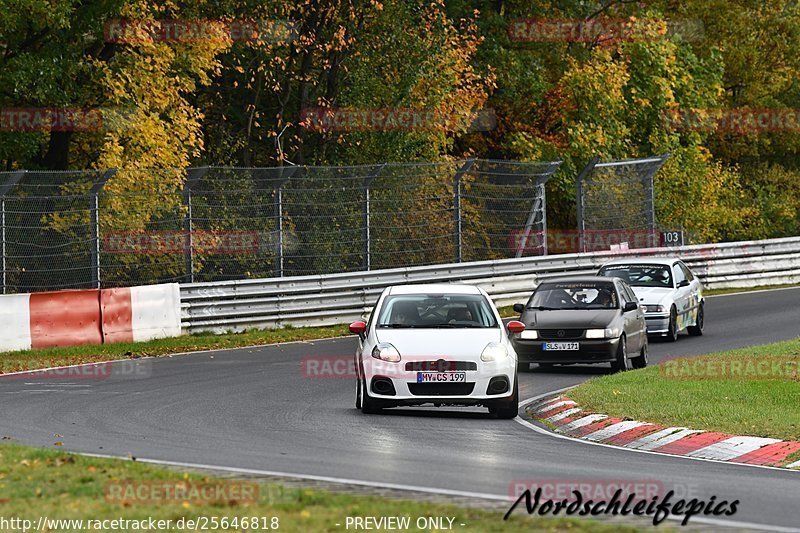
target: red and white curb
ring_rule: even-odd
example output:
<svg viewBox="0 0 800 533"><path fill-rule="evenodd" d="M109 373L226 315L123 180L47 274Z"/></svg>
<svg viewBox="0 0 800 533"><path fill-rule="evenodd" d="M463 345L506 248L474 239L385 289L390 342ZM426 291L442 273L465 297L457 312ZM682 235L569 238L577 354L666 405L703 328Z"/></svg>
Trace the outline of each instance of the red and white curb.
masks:
<svg viewBox="0 0 800 533"><path fill-rule="evenodd" d="M784 468L800 468L800 461L790 462L788 457L800 451L800 442L748 436L737 436L719 432L704 431L681 427L668 427L656 424L613 417L607 415L586 412L574 401L564 395L554 394L534 401L526 406L526 412L530 417L547 425L557 434L603 444L637 450L726 462Z"/></svg>

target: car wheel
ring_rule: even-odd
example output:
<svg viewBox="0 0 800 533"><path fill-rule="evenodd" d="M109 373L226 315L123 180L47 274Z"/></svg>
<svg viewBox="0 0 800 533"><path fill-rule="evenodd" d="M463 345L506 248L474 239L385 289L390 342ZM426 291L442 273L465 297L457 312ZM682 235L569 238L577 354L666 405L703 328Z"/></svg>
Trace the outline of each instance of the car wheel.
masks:
<svg viewBox="0 0 800 533"><path fill-rule="evenodd" d="M677 312L675 307L672 307L670 311L669 329L666 335L666 340L670 342L674 342L678 340L677 319Z"/></svg>
<svg viewBox="0 0 800 533"><path fill-rule="evenodd" d="M519 394L518 381L515 377L514 392L510 399L489 408L489 412L495 414L500 419L513 419L518 415L519 405Z"/></svg>
<svg viewBox="0 0 800 533"><path fill-rule="evenodd" d="M648 363L648 357L647 359L648 351L648 347L646 341L641 350L640 355L632 359L631 362L634 369L639 369L647 367Z"/></svg>
<svg viewBox="0 0 800 533"><path fill-rule="evenodd" d="M621 372L629 370L629 361L627 357L626 339L624 335L620 337L620 341L619 343L615 361L611 363L611 369L617 372Z"/></svg>
<svg viewBox="0 0 800 533"><path fill-rule="evenodd" d="M698 308L696 319L696 324L693 326L689 326L687 330L690 335L695 336L700 336L703 334L704 320L704 307L702 303Z"/></svg>
<svg viewBox="0 0 800 533"><path fill-rule="evenodd" d="M517 368L518 372L528 372L530 369L530 363L520 362L518 360L517 364Z"/></svg>
<svg viewBox="0 0 800 533"><path fill-rule="evenodd" d="M366 385L366 383L362 378L361 385L362 396L361 399L361 409L362 413L367 414L376 414L380 412L382 408L382 406L380 402L371 398L369 395Z"/></svg>

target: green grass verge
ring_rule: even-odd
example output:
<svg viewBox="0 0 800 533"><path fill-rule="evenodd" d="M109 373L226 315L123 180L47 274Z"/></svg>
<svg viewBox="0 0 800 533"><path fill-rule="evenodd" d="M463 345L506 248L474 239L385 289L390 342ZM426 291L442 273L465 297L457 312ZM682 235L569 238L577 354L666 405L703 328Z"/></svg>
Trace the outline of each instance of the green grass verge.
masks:
<svg viewBox="0 0 800 533"><path fill-rule="evenodd" d="M735 288L713 289L706 289L703 291L704 295L708 296L730 294L763 290L768 290L800 287L800 285L794 284L785 284L781 285L776 285L758 286L750 288Z"/></svg>
<svg viewBox="0 0 800 533"><path fill-rule="evenodd" d="M800 379L797 374L800 369L800 339L779 343L716 353L700 357L674 360L644 369L594 378L566 393L587 411L672 426L683 426L695 429L719 431L739 435L757 436L800 441ZM722 377L726 368L734 368L734 362L742 365L736 376Z"/></svg>
<svg viewBox="0 0 800 533"><path fill-rule="evenodd" d="M150 356L157 356L194 351L235 348L284 342L310 340L349 335L347 325L326 327L300 328L289 327L269 330L254 330L237 334L219 335L204 333L137 343L119 343L94 346L80 346L0 353L0 373L4 373L41 368Z"/></svg>
<svg viewBox="0 0 800 533"><path fill-rule="evenodd" d="M279 531L329 531L344 530L346 516L411 516L412 523L419 517L454 517L454 529L463 531L490 532L510 531L587 532L644 531L636 528L583 519L529 517L519 508L508 522L501 519L505 510L495 511L459 507L449 504L414 501L305 488L291 488L275 484L259 483L258 497L249 501L216 503L174 500L167 503L132 501L124 503L105 494L116 494L108 485L124 481L165 484L182 483L198 484L236 481L230 478L215 478L127 461L91 458L50 450L38 450L12 444L0 445L0 515L7 519L18 517L33 520L35 525L40 516L62 519L100 520L113 519L141 520L151 517L157 520L173 520L173 525L183 517L194 519L199 516L212 517L262 517L269 523L272 517L278 517ZM211 531L241 531L243 528L219 527ZM57 531L77 530L64 528Z"/></svg>

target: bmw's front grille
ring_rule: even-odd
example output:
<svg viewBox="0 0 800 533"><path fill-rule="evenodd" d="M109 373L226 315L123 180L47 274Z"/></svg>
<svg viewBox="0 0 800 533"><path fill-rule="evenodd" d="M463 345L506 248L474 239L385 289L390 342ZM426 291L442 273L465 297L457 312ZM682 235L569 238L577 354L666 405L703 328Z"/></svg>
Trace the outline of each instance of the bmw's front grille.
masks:
<svg viewBox="0 0 800 533"><path fill-rule="evenodd" d="M455 383L408 383L409 390L412 395L421 396L465 396L471 394L476 383L457 382Z"/></svg>
<svg viewBox="0 0 800 533"><path fill-rule="evenodd" d="M439 360L437 361L417 361L407 362L405 365L405 371L442 372L465 371L477 371L477 363L470 361L455 361Z"/></svg>
<svg viewBox="0 0 800 533"><path fill-rule="evenodd" d="M576 339L581 338L584 334L584 329L539 329L539 337L546 340L553 340Z"/></svg>

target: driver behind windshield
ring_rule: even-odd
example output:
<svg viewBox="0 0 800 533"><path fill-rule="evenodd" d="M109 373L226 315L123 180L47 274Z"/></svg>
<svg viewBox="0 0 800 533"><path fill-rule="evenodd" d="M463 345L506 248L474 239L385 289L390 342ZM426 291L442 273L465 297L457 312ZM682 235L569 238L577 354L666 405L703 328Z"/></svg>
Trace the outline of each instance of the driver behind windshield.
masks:
<svg viewBox="0 0 800 533"><path fill-rule="evenodd" d="M614 308L614 300L612 295L610 291L606 289L600 289L595 299L592 301L590 305L603 307L604 308Z"/></svg>

